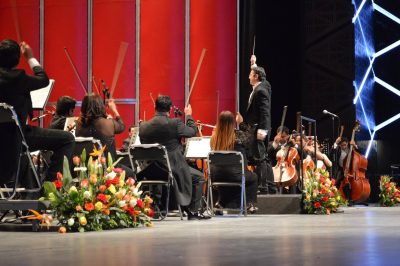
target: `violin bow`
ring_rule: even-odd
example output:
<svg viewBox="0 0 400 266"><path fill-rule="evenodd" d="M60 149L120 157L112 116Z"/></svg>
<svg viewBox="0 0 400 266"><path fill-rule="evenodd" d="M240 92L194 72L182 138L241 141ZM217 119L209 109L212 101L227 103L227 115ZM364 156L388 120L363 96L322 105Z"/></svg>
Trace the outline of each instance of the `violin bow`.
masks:
<svg viewBox="0 0 400 266"><path fill-rule="evenodd" d="M151 91L149 94L153 104L155 107L155 101L153 97L153 96Z"/></svg>
<svg viewBox="0 0 400 266"><path fill-rule="evenodd" d="M122 66L126 53L128 47L128 43L126 42L121 42L118 54L117 61L112 82L111 89L110 98L114 98L113 97L118 79L119 77Z"/></svg>
<svg viewBox="0 0 400 266"><path fill-rule="evenodd" d="M95 78L96 77L92 76L92 83L94 86L98 95L100 95L100 93L99 89L95 80Z"/></svg>
<svg viewBox="0 0 400 266"><path fill-rule="evenodd" d="M83 89L85 93L86 94L87 94L87 90L84 85L82 80L73 62L71 57L70 56L66 47L64 47L64 51L69 62L72 67L73 70L80 83L80 84Z"/></svg>
<svg viewBox="0 0 400 266"><path fill-rule="evenodd" d="M12 7L14 23L17 36L17 41L20 42L22 41L20 29L19 19L17 6L16 4L16 0L10 0L11 5Z"/></svg>
<svg viewBox="0 0 400 266"><path fill-rule="evenodd" d="M254 35L253 42L252 56L253 55L255 55L255 51L256 39L256 35Z"/></svg>
<svg viewBox="0 0 400 266"><path fill-rule="evenodd" d="M185 104L185 106L188 106L191 95L192 92L198 76L203 60L205 56L205 54L207 50L204 48L203 48L196 71L192 83L187 100Z"/></svg>

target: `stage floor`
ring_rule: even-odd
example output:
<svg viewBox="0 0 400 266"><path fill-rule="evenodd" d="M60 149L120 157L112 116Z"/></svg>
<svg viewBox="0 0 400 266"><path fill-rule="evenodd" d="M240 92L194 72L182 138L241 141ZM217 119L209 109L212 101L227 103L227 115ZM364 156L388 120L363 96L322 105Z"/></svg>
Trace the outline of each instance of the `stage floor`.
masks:
<svg viewBox="0 0 400 266"><path fill-rule="evenodd" d="M154 227L97 232L60 234L55 232L0 232L0 245L1 265L157 265L306 265L399 265L400 237L400 208L354 207L343 208L344 212L330 215L254 215L243 218L222 216L205 221L181 221L177 218L170 218L162 222L155 222Z"/></svg>

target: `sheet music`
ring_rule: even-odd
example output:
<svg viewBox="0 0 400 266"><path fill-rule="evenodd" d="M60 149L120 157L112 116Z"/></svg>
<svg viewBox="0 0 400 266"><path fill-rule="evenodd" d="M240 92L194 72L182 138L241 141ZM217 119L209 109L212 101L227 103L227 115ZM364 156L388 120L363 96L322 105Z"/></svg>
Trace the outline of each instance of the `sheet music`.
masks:
<svg viewBox="0 0 400 266"><path fill-rule="evenodd" d="M43 110L46 105L50 94L55 82L55 80L51 79L49 81L49 85L43 88L36 90L30 92L30 94L32 102L32 108L34 109L38 109Z"/></svg>
<svg viewBox="0 0 400 266"><path fill-rule="evenodd" d="M211 149L210 144L211 137L195 137L187 140L186 144L185 157L188 158L207 158L208 154L209 153Z"/></svg>

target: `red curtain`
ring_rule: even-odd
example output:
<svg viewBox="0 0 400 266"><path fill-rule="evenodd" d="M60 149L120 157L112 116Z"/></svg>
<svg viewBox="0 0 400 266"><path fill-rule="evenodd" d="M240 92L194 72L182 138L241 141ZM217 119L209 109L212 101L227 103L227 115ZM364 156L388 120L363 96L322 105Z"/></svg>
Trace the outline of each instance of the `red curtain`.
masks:
<svg viewBox="0 0 400 266"><path fill-rule="evenodd" d="M194 88L192 94L190 102L192 106L194 118L208 124L215 124L218 113L224 110L228 110L235 112L236 60L236 1L230 0L203 0L201 1L191 1L190 16L190 82L192 83L199 59L203 48L207 49L205 57ZM210 135L212 130L205 128L203 134Z"/></svg>
<svg viewBox="0 0 400 266"><path fill-rule="evenodd" d="M117 148L121 147L123 139L128 137L127 130L129 126L134 124L134 116L135 104L129 100L135 98L135 16L135 0L116 1L95 0L93 3L93 75L98 85L100 92L103 90L99 80L103 80L111 91L114 78L117 81L114 93L113 98L127 100L124 104L120 103L117 104L118 110L127 128L124 133L116 136L117 144ZM119 74L114 75L121 45L122 42L122 49L126 45L126 53L122 62ZM93 92L96 92L94 85Z"/></svg>
<svg viewBox="0 0 400 266"><path fill-rule="evenodd" d="M169 95L175 105L182 109L184 108L184 65L185 47L184 43L185 37L185 0L160 0L156 1L150 0L142 0L141 5L140 63L140 118L148 120L154 115L154 106L151 99L150 94L156 99L158 94Z"/></svg>

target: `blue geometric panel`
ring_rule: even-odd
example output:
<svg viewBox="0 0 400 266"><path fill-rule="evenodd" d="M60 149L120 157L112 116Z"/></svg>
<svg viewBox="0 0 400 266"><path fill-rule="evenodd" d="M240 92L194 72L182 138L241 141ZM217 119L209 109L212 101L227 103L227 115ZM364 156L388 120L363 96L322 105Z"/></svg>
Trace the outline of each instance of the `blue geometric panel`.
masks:
<svg viewBox="0 0 400 266"><path fill-rule="evenodd" d="M361 133L359 134L360 140L369 140L369 144L366 151L365 156L368 157L377 131L400 119L400 113L386 118L385 120L377 124L375 121L375 112L374 99L373 95L375 90L387 90L393 93L393 97L400 97L400 91L387 81L377 75L373 68L378 60L384 60L386 56L390 58L392 49L400 49L400 40L395 40L390 43L378 48L379 50L375 52L375 41L373 29L373 18L378 14L392 23L400 24L400 18L372 0L352 0L355 7L355 13L353 18L355 38L355 65L356 67L354 85L355 89L355 95L353 102L356 106L356 117L361 123ZM382 46L381 43L377 46Z"/></svg>

